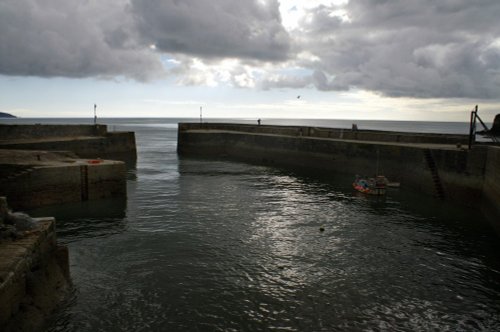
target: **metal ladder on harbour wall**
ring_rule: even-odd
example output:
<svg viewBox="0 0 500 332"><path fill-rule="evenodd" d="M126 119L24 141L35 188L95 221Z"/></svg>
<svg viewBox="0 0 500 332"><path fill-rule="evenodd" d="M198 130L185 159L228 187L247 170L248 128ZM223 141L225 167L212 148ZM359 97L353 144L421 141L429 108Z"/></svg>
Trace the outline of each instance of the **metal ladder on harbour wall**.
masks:
<svg viewBox="0 0 500 332"><path fill-rule="evenodd" d="M88 166L86 165L81 165L80 168L80 177L81 187L80 185L81 191L81 200L84 201L88 201L89 197L89 193L88 174Z"/></svg>
<svg viewBox="0 0 500 332"><path fill-rule="evenodd" d="M436 190L436 195L440 200L444 200L445 198L445 193L439 174L435 161L432 155L432 153L430 149L424 149L424 156L426 160L427 165L431 173L433 181L435 192Z"/></svg>

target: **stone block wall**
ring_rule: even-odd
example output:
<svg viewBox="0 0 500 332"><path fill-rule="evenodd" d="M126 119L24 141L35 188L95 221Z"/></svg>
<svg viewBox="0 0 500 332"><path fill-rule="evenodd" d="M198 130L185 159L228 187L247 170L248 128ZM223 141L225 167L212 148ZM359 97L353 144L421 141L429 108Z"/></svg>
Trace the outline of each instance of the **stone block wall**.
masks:
<svg viewBox="0 0 500 332"><path fill-rule="evenodd" d="M500 147L492 147L494 146L488 148L487 153L487 158L485 170L485 179L483 187L483 192L484 200L482 206L483 211L490 219L495 221L495 225L500 234Z"/></svg>
<svg viewBox="0 0 500 332"><path fill-rule="evenodd" d="M0 330L5 332L16 331L35 331L40 328L46 316L52 312L68 293L70 285L68 254L66 247L57 244L53 218L37 218L40 225L38 230L15 240L4 240L0 242Z"/></svg>
<svg viewBox="0 0 500 332"><path fill-rule="evenodd" d="M136 159L136 153L135 134L132 132L115 132L108 133L104 136L69 138L60 138L24 141L10 141L0 142L0 149L33 150L64 151L69 151L73 152L78 156L82 158L102 158L124 160Z"/></svg>
<svg viewBox="0 0 500 332"><path fill-rule="evenodd" d="M31 139L55 137L104 136L107 134L107 125L101 125L44 125L40 124L32 125L12 125L0 124L0 140L27 139Z"/></svg>
<svg viewBox="0 0 500 332"><path fill-rule="evenodd" d="M179 123L179 132L190 130L204 130L227 131L232 131L252 133L278 135L295 136L338 139L383 142L419 143L442 144L460 144L465 145L468 141L468 135L421 133L398 132L369 130L357 130L333 128L298 126L249 125L245 124L216 123Z"/></svg>
<svg viewBox="0 0 500 332"><path fill-rule="evenodd" d="M90 164L85 160L79 160L64 166L59 165L51 166L37 166L13 180L0 182L0 195L7 196L12 207L16 209L28 209L48 205L91 200L108 197L126 196L126 168L124 163L119 161L101 161L97 164Z"/></svg>
<svg viewBox="0 0 500 332"><path fill-rule="evenodd" d="M397 144L387 141L372 141L345 139L333 139L331 131L327 136L324 131L319 134L317 128L299 127L287 127L263 126L231 124L179 124L178 139L178 153L182 156L206 156L212 158L230 158L255 163L280 166L305 167L319 170L345 173L347 177L356 174L372 176L377 172L386 176L392 181L400 182L401 186L429 195L439 196L429 162L431 158L442 185L445 199L455 203L470 207L485 215L500 234L500 146L475 145L470 151L456 146L441 147L434 145ZM396 142L401 144L405 139L403 134ZM350 138L345 132L339 136ZM449 142L454 142L453 136Z"/></svg>
<svg viewBox="0 0 500 332"><path fill-rule="evenodd" d="M231 131L199 130L178 130L178 151L180 155L194 155L216 157L230 157L245 161L286 166L296 166L343 173L352 177L356 174L372 176L377 172L386 176L393 181L401 182L401 186L432 195L436 194L436 190L425 154L429 153L434 161L443 185L447 199L471 206L477 206L481 200L484 177L484 167L486 150L482 148L472 151L467 151L457 148L441 149L430 146L425 147L377 142L323 139L315 137L260 134Z"/></svg>

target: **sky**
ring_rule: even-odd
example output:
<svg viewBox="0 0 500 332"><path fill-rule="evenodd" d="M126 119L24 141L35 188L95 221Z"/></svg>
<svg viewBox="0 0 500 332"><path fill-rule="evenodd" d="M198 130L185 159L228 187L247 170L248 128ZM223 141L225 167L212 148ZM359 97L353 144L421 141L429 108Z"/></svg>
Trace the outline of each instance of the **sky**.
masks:
<svg viewBox="0 0 500 332"><path fill-rule="evenodd" d="M500 109L500 1L495 0L222 0L0 0L0 110L21 117L93 117L95 103L98 117L199 117L201 107L204 117L273 118L317 118L440 121L468 121L472 109L476 104L484 121L491 122Z"/></svg>

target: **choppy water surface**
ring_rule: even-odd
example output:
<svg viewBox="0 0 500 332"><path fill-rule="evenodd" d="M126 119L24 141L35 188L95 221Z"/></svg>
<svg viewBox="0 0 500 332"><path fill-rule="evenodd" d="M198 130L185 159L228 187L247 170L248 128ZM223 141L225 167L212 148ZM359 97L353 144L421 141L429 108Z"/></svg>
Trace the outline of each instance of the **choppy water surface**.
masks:
<svg viewBox="0 0 500 332"><path fill-rule="evenodd" d="M65 305L51 320L45 331L332 331L393 330L413 331L500 330L500 245L491 230L477 214L437 203L427 198L393 190L382 200L355 195L350 188L351 178L321 174L314 175L232 162L177 158L176 152L176 125L167 123L152 125L130 121L128 125L117 123L115 129L135 130L139 152L137 166L129 171L127 200L111 200L38 210L33 213L57 216L59 241L69 245L74 293Z"/></svg>

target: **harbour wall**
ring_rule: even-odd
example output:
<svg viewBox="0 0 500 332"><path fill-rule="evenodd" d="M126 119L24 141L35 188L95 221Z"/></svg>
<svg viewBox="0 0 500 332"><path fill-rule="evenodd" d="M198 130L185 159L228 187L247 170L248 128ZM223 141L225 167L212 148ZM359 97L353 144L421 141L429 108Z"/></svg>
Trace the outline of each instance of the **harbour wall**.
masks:
<svg viewBox="0 0 500 332"><path fill-rule="evenodd" d="M63 138L59 138L39 140L0 142L0 149L33 150L64 151L69 151L73 152L78 156L82 158L101 158L122 160L126 161L136 159L136 155L135 136L133 132L123 132L119 133L109 133L104 137L95 137Z"/></svg>
<svg viewBox="0 0 500 332"><path fill-rule="evenodd" d="M5 176L0 179L0 195L8 197L10 205L17 210L24 210L49 205L81 201L94 200L109 197L126 197L126 168L124 163L120 161L94 160L95 164L91 164L86 160L70 160L67 165L40 166L10 165L10 177Z"/></svg>
<svg viewBox="0 0 500 332"><path fill-rule="evenodd" d="M386 132L357 133L357 139L341 139L337 137L319 137L313 133L324 132L340 132L340 129L333 130L303 127L287 127L280 129L275 126L254 126L234 124L196 124L180 123L178 134L178 154L188 156L229 157L244 161L281 166L295 166L349 174L353 179L355 174L366 175L383 174L393 181L400 182L402 187L475 208L485 209L500 205L500 198L497 191L489 188L489 183L497 178L500 166L497 151L487 146L475 146L470 150L461 148L466 141L466 135L435 135L404 133L395 134ZM353 137L356 133L344 129L344 137ZM377 136L379 141L366 140ZM500 215L495 212L492 220Z"/></svg>
<svg viewBox="0 0 500 332"><path fill-rule="evenodd" d="M136 158L135 132L107 132L107 125L0 125L0 149L42 150L57 151L71 151L81 158L100 158L113 159L125 161L134 161Z"/></svg>
<svg viewBox="0 0 500 332"><path fill-rule="evenodd" d="M500 220L500 147L489 147L488 150L487 159L485 169L485 177L483 191L483 201L482 208L486 215L491 219ZM494 224L500 234L500 222Z"/></svg>
<svg viewBox="0 0 500 332"><path fill-rule="evenodd" d="M71 284L69 272L68 247L57 244L55 229L55 222L53 218L35 218L39 225L37 230L16 239L0 239L0 330L5 332L16 331L35 331L40 329L45 319L60 303L68 294ZM4 210L1 214L5 216L6 200L0 196ZM0 216L0 225L4 222L3 217Z"/></svg>
<svg viewBox="0 0 500 332"><path fill-rule="evenodd" d="M0 124L0 140L25 139L47 138L54 137L66 137L105 136L107 133L107 126L98 124L94 125L48 125L44 124L24 125L15 125Z"/></svg>
<svg viewBox="0 0 500 332"><path fill-rule="evenodd" d="M422 133L400 132L369 130L357 130L336 128L298 126L284 126L262 125L239 124L227 123L179 123L179 131L190 130L201 130L206 129L211 130L241 132L260 134L265 134L291 136L352 140L401 143L444 144L459 144L464 145L468 143L469 135Z"/></svg>
<svg viewBox="0 0 500 332"><path fill-rule="evenodd" d="M109 197L126 197L126 167L135 167L136 153L135 134L131 132L107 132L107 125L38 125L0 125L0 195L7 196L12 207L16 209L29 209L47 205L90 200Z"/></svg>

